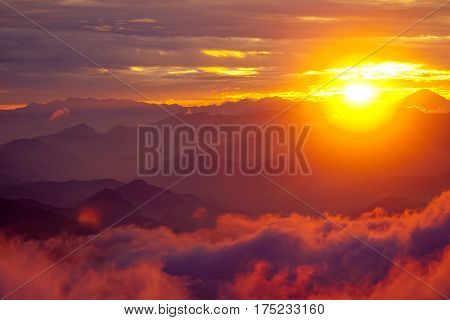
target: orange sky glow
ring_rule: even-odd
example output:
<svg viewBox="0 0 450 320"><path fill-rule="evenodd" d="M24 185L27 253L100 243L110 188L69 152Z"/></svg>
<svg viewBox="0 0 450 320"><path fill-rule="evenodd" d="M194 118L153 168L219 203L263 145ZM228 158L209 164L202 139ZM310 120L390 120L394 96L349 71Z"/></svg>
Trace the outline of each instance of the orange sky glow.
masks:
<svg viewBox="0 0 450 320"><path fill-rule="evenodd" d="M9 71L10 76L0 81L0 109L10 109L25 105L32 101L41 102L71 97L117 98L162 103L177 103L188 106L205 105L246 98L258 99L269 96L277 96L290 99L324 100L338 96L352 83L365 83L377 89L376 99L383 102L396 100L419 89L428 88L446 97L450 97L450 62L447 54L450 41L449 27L450 21L448 8L444 9L410 30L320 91L315 90L338 75L442 3L438 1L333 0L329 1L248 1L245 5L235 0L217 2L176 0L180 8L171 10L154 3L138 3L116 10L125 4L100 1L98 6L88 1L61 1L56 4L44 1L27 6L24 10L36 21L97 63L100 67L86 61L12 13L2 12L2 34L11 45L6 47L1 66ZM109 72L113 73L144 94L149 99L144 99L113 80ZM195 18L191 16L191 12L202 12ZM85 8L92 10L90 14L86 13Z"/></svg>

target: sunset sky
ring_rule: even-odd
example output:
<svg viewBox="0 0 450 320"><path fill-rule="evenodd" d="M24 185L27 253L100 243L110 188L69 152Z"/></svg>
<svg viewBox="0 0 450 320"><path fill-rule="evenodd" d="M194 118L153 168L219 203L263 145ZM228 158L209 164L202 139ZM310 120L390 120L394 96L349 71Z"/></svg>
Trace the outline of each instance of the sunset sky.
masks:
<svg viewBox="0 0 450 320"><path fill-rule="evenodd" d="M143 93L148 99L138 95L105 72L57 41L0 2L0 105L3 109L26 104L32 101L43 102L70 97L121 98L133 100L201 105L248 97L280 96L296 100L303 97L359 60L435 8L443 4L444 0L415 1L411 0L330 0L326 1L278 0L175 0L171 1L117 0L5 0L13 7ZM347 86L356 83L375 87L379 98L396 99L422 88L429 88L448 98L450 94L450 60L448 55L450 40L450 5L407 33L312 98L321 99L344 92Z"/></svg>
<svg viewBox="0 0 450 320"><path fill-rule="evenodd" d="M0 300L9 299L146 299L231 299L293 299L295 303L267 304L267 313L288 314L307 299L450 299L450 0L0 0ZM317 314L306 303L302 304L299 315ZM18 309L16 304L10 319L16 319ZM425 319L430 308L422 308Z"/></svg>

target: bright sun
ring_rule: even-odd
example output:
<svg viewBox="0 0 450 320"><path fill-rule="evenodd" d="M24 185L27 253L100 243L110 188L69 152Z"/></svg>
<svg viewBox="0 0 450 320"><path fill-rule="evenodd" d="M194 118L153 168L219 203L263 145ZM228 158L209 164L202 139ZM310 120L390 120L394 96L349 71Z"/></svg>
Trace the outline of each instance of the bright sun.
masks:
<svg viewBox="0 0 450 320"><path fill-rule="evenodd" d="M345 88L344 93L347 99L352 102L357 103L363 103L370 102L374 96L375 94L375 90L372 86L363 84L353 84L349 85Z"/></svg>
<svg viewBox="0 0 450 320"><path fill-rule="evenodd" d="M329 104L327 109L330 115L331 121L343 129L354 132L367 132L376 130L386 124L392 116L394 109L389 104L381 103L376 96L382 93L380 89L368 83L347 83L342 90L342 96L345 101L340 99L333 103Z"/></svg>

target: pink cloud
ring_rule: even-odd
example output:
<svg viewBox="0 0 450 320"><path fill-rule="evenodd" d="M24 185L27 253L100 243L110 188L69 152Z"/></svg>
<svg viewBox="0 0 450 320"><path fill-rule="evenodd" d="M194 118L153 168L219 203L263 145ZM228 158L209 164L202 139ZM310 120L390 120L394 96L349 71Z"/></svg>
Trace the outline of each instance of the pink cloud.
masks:
<svg viewBox="0 0 450 320"><path fill-rule="evenodd" d="M353 237L323 219L294 213L288 216L268 214L257 217L230 214L219 217L215 227L201 229L194 232L176 234L165 228L147 230L134 227L123 227L112 230L12 296L17 299L39 298L46 299L174 299L178 298L275 299L339 298L364 299L437 299L443 297L407 273L401 270ZM446 296L450 294L449 268L450 264L450 245L448 237L450 222L450 190L429 203L425 209L414 211L409 210L397 215L389 215L378 209L355 218L331 215L329 219L342 226L358 238L368 242L375 248ZM4 238L0 240L0 294L6 294L85 241L85 237L63 235L44 241L39 241Z"/></svg>
<svg viewBox="0 0 450 320"><path fill-rule="evenodd" d="M71 114L69 109L67 108L62 108L53 112L49 118L48 121L52 122L60 120L64 120L69 118Z"/></svg>

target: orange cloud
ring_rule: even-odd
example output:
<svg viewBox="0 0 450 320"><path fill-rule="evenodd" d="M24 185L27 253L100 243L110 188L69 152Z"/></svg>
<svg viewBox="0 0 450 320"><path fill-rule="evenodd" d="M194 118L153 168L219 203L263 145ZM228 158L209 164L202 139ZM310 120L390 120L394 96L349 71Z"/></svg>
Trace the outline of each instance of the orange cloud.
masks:
<svg viewBox="0 0 450 320"><path fill-rule="evenodd" d="M268 51L244 51L234 50L214 49L205 49L201 52L206 55L218 58L240 58L240 59L244 58L248 56L267 55L269 55L272 53Z"/></svg>
<svg viewBox="0 0 450 320"><path fill-rule="evenodd" d="M165 228L148 230L130 226L113 229L10 297L24 299L164 299L181 298L270 299L439 299L450 294L450 281L448 275L450 264L450 246L448 235L450 224L450 190L429 202L426 208L419 210L407 210L401 214L389 215L381 209L362 213L356 218L327 214L328 219L346 229L352 236L322 218L294 213L288 216L265 214L257 217L229 214L219 217L214 227L201 229L190 233L175 233ZM6 294L87 240L84 236L63 235L43 241L0 238L0 295ZM357 239L365 241L408 271L403 271ZM410 274L412 273L430 286L425 285ZM199 217L204 214L199 208Z"/></svg>
<svg viewBox="0 0 450 320"><path fill-rule="evenodd" d="M57 121L60 120L64 120L70 117L71 114L69 109L67 108L62 108L57 110L52 113L48 120L51 122Z"/></svg>
<svg viewBox="0 0 450 320"><path fill-rule="evenodd" d="M136 19L130 20L127 22L136 23L154 23L158 22L154 19L150 18L139 18L141 19Z"/></svg>
<svg viewBox="0 0 450 320"><path fill-rule="evenodd" d="M258 74L258 68L248 67L245 68L243 67L230 68L226 67L201 67L200 70L207 73L214 73L218 75L227 76L252 76Z"/></svg>

